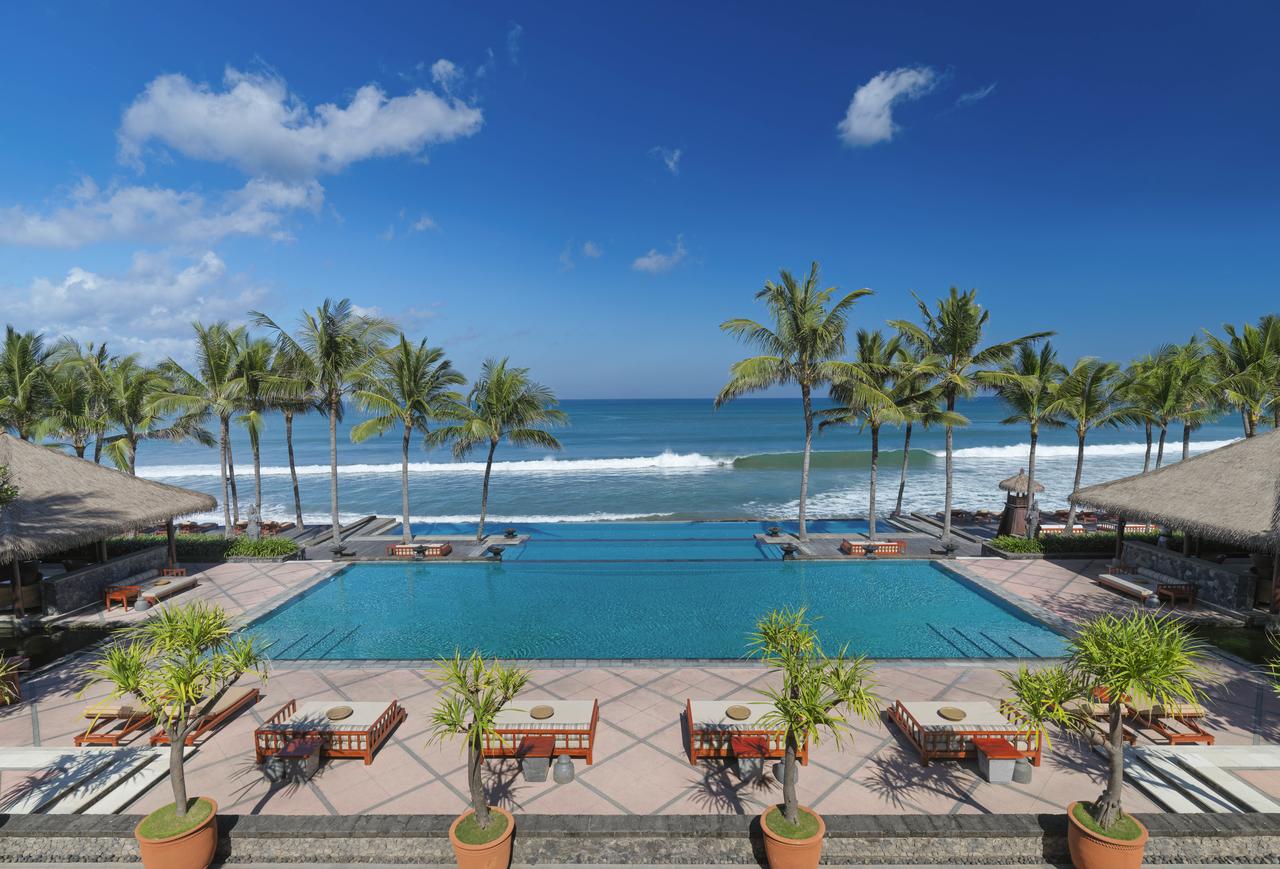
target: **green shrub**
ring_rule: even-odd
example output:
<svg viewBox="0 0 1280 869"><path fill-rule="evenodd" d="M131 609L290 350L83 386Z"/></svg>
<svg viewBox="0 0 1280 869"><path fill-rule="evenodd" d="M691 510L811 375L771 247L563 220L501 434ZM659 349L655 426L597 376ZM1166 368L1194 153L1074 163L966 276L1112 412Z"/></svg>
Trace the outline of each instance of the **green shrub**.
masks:
<svg viewBox="0 0 1280 869"><path fill-rule="evenodd" d="M1113 552L1115 547L1116 534L1110 531L1066 534L1043 534L1033 540L1022 537L1002 535L990 540L990 545L1005 552L1018 554L1029 553L1060 554ZM1125 534L1125 540L1154 544L1159 537L1158 533ZM1181 534L1169 535L1169 548L1180 550L1182 543Z"/></svg>
<svg viewBox="0 0 1280 869"><path fill-rule="evenodd" d="M209 563L225 561L229 556L282 557L297 553L299 548L293 540L285 538L262 538L256 541L245 537L229 539L213 534L177 534L175 544L178 560L186 562ZM144 534L131 537L113 538L107 541L108 556L113 557L128 554L157 546L167 545L167 537L162 534Z"/></svg>
<svg viewBox="0 0 1280 869"><path fill-rule="evenodd" d="M996 537L989 542L991 546L1005 552L1018 554L1027 553L1042 553L1044 550L1039 539L1033 539L1008 535L1001 535Z"/></svg>

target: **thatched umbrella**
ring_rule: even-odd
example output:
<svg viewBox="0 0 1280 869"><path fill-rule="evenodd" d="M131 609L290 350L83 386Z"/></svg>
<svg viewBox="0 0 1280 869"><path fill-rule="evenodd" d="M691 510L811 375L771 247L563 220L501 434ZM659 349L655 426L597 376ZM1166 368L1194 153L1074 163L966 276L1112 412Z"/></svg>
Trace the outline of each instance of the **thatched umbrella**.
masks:
<svg viewBox="0 0 1280 869"><path fill-rule="evenodd" d="M1027 514L1030 502L1030 480L1025 468L1014 475L1000 482L998 488L1008 493L1006 503L999 526L998 534L1020 536L1025 535L1027 531ZM1041 483L1035 482L1035 493L1042 493L1046 490Z"/></svg>
<svg viewBox="0 0 1280 869"><path fill-rule="evenodd" d="M172 525L173 517L214 510L217 500L205 494L137 477L0 433L0 466L8 467L10 484L17 489L17 499L0 510L0 565L10 564L15 602L21 612L18 563L161 523L169 523L170 561L174 560Z"/></svg>
<svg viewBox="0 0 1280 869"><path fill-rule="evenodd" d="M1251 551L1275 553L1280 547L1280 432L1272 432L1234 443L1149 472L1079 489L1069 497L1073 503L1116 514L1123 520L1135 520L1161 525L1201 538L1228 543ZM1280 612L1280 584L1273 579L1272 612Z"/></svg>

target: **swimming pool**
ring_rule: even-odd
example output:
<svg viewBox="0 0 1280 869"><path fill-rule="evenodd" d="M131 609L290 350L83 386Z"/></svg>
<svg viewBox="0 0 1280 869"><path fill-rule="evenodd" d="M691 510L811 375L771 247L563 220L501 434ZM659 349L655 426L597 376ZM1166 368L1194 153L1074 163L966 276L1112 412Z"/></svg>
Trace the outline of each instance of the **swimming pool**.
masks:
<svg viewBox="0 0 1280 869"><path fill-rule="evenodd" d="M1054 657L1062 654L1063 640L1037 621L937 563L920 561L840 562L762 561L744 562L541 562L405 564L365 563L350 566L255 621L248 629L270 645L270 656L282 660L423 660L477 648L487 656L518 659L735 659L743 656L746 638L758 617L775 607L807 607L826 645L882 658L977 658Z"/></svg>

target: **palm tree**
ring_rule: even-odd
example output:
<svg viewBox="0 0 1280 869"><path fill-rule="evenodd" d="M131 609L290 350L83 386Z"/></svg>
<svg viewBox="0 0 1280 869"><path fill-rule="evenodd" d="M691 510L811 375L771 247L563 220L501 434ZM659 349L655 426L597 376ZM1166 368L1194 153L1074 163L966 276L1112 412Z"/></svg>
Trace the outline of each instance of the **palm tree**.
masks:
<svg viewBox="0 0 1280 869"><path fill-rule="evenodd" d="M319 402L327 414L329 423L331 535L334 549L342 546L339 506L337 438L337 425L344 413L344 398L375 369L384 350L384 342L394 328L387 319L358 313L348 299L334 300L326 299L315 311L303 311L299 321L296 336L289 334L262 312L252 312L257 324L272 329L277 335L277 351L295 358L298 368L312 378Z"/></svg>
<svg viewBox="0 0 1280 869"><path fill-rule="evenodd" d="M1031 521L1027 523L1026 533L1030 539L1036 536L1035 484L1036 453L1041 426L1062 427L1063 423L1054 405L1057 390L1066 372L1060 363L1050 342L1046 341L1037 349L1029 343L1019 345L1014 359L995 370L980 372L977 379L989 386L1011 411L1001 424L1027 423L1029 427L1029 453L1027 469Z"/></svg>
<svg viewBox="0 0 1280 869"><path fill-rule="evenodd" d="M891 515L899 517L902 513L913 429L917 424L926 429L949 420L955 426L967 425L968 419L957 413L948 413L940 407L941 391L934 381L940 372L939 359L924 354L909 341L899 338L896 361L896 374L892 390L894 401L905 417L902 457L896 503Z"/></svg>
<svg viewBox="0 0 1280 869"><path fill-rule="evenodd" d="M253 460L255 517L261 522L263 506L261 478L261 435L265 425L264 412L275 408L274 397L277 384L274 378L273 365L274 348L272 342L261 338L245 338L236 361L237 375L242 384L240 408L243 412L236 420L248 433Z"/></svg>
<svg viewBox="0 0 1280 869"><path fill-rule="evenodd" d="M837 406L820 412L820 430L836 424L861 425L871 431L871 455L868 516L868 539L876 540L876 506L880 429L886 423L894 424L908 422L910 415L898 406L891 389L897 376L897 362L900 338L896 335L887 339L879 330L871 331L859 329L856 335L856 349L853 365L855 376L841 377L833 382L830 393Z"/></svg>
<svg viewBox="0 0 1280 869"><path fill-rule="evenodd" d="M980 347L990 314L976 302L976 288L961 294L955 287L951 287L948 296L938 301L935 312L916 295L916 301L923 320L922 325L904 321L890 321L920 352L939 358L940 370L937 381L948 414L954 414L958 397L973 395L980 385L976 377L979 370L1007 361L1019 346L1054 334L1050 332L1037 332L1013 340ZM953 495L954 445L953 431L956 422L945 419L945 474L944 525L941 543L944 548L951 546L951 508Z"/></svg>
<svg viewBox="0 0 1280 869"><path fill-rule="evenodd" d="M458 421L438 428L428 435L428 444L451 444L455 459L461 459L481 444L488 446L483 480L481 507L476 542L483 542L491 471L496 448L503 439L519 446L535 446L559 451L560 443L540 426L556 426L567 424L568 416L557 407L557 400L551 390L529 379L527 368L510 368L506 358L499 360L489 359L484 362L480 375L473 385L465 404L453 409Z"/></svg>
<svg viewBox="0 0 1280 869"><path fill-rule="evenodd" d="M309 366L309 356L286 352L278 345L272 361L272 379L274 386L272 393L271 406L282 413L285 425L285 436L291 481L296 526L301 529L304 523L301 506L300 491L293 440L293 424L296 416L308 412L316 407L315 380Z"/></svg>
<svg viewBox="0 0 1280 869"><path fill-rule="evenodd" d="M1238 409L1241 415L1245 438L1256 435L1258 425L1275 395L1275 388L1280 376L1280 358L1275 351L1280 345L1280 319L1265 316L1258 325L1244 324L1238 332L1232 324L1224 324L1225 340L1206 331L1209 354L1214 376L1216 390L1228 404Z"/></svg>
<svg viewBox="0 0 1280 869"><path fill-rule="evenodd" d="M457 412L463 397L449 388L465 384L465 377L453 367L442 348L429 346L424 338L416 347L402 333L397 342L382 359L369 381L353 393L357 406L376 415L353 428L351 438L358 443L383 434L397 424L402 427L402 541L408 545L412 539L409 491L409 449L413 432L429 435L428 423Z"/></svg>
<svg viewBox="0 0 1280 869"><path fill-rule="evenodd" d="M112 424L119 427L120 431L105 438L104 452L117 468L135 476L138 446L144 440L163 440L172 441L193 440L202 445L212 447L218 442L202 425L199 416L182 415L167 425L165 418L157 409L157 402L173 392L173 384L160 370L141 365L133 355L113 359L107 369L107 394Z"/></svg>
<svg viewBox="0 0 1280 869"><path fill-rule="evenodd" d="M1132 410L1120 401L1115 386L1120 375L1118 364L1084 356L1074 364L1059 387L1048 412L1071 422L1078 439L1073 491L1079 491L1085 457L1086 436L1091 429L1107 426L1114 426L1133 419ZM1066 525L1066 534L1072 534L1078 506L1073 501L1070 505Z"/></svg>
<svg viewBox="0 0 1280 869"><path fill-rule="evenodd" d="M195 335L195 364L193 370L188 370L172 359L166 360L161 369L172 382L172 389L157 397L156 408L161 413L178 412L202 421L212 415L218 420L225 537L232 537L239 510L231 505L237 501L234 485L234 472L231 461L230 420L240 407L245 393L245 381L238 368L246 337L244 327L230 328L224 320L207 326L195 321L192 325Z"/></svg>
<svg viewBox="0 0 1280 869"><path fill-rule="evenodd" d="M113 361L105 343L99 344L89 343L83 346L76 339L64 338L56 345L52 356L55 372L59 374L65 372L79 380L85 393L85 413L88 417L89 435L94 442L94 462L100 464L106 440L106 433L111 424L108 370ZM83 453L77 450L77 454L83 457Z"/></svg>
<svg viewBox="0 0 1280 869"><path fill-rule="evenodd" d="M90 439L94 437L97 422L91 411L92 394L88 383L76 366L62 361L51 366L47 376L47 400L45 414L37 430L37 436L42 439L49 437L66 438L78 458L84 458Z"/></svg>
<svg viewBox="0 0 1280 869"><path fill-rule="evenodd" d="M1117 396L1120 401L1127 405L1132 419L1143 423L1145 440L1144 460L1142 474L1149 473L1153 448L1153 428L1158 408L1153 406L1153 393L1149 385L1154 376L1158 363L1155 356L1149 354L1130 363L1116 387Z"/></svg>
<svg viewBox="0 0 1280 869"><path fill-rule="evenodd" d="M44 416L49 393L48 376L51 351L45 347L43 336L35 331L19 332L11 326L6 326L4 341L0 349L0 426L13 429L21 440L29 441L33 439Z"/></svg>
<svg viewBox="0 0 1280 869"><path fill-rule="evenodd" d="M1194 336L1188 342L1178 348L1176 366L1179 377L1179 386L1176 418L1182 425L1182 460L1189 458L1191 433L1207 420L1214 418L1220 412L1221 406L1214 392L1212 378L1205 364L1205 349Z"/></svg>
<svg viewBox="0 0 1280 869"><path fill-rule="evenodd" d="M848 363L839 361L845 350L847 320L854 302L873 292L865 288L846 293L833 303L837 288L819 289L819 263L813 262L808 275L801 283L789 271L781 270L779 283L768 281L754 297L765 303L773 322L772 329L748 318L731 319L721 324L722 330L761 350L765 354L738 361L731 366L729 382L723 387L715 401L716 408L742 395L780 385L797 384L801 392L805 434L798 510L798 538L807 541L806 508L810 461L815 416L812 404L812 391L841 377L855 377Z"/></svg>

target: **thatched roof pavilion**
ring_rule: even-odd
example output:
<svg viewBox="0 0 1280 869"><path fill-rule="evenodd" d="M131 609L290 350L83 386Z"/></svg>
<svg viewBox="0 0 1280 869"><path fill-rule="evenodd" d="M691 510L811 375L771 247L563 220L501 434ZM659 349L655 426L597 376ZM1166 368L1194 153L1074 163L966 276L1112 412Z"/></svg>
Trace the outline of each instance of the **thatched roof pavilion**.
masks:
<svg viewBox="0 0 1280 869"><path fill-rule="evenodd" d="M1280 432L1272 432L1234 443L1146 473L1083 488L1069 496L1073 503L1116 514L1126 520L1138 520L1173 528L1198 537L1225 542L1259 551L1274 551L1280 547Z"/></svg>
<svg viewBox="0 0 1280 869"><path fill-rule="evenodd" d="M0 565L12 564L15 578L19 562L105 540L112 536L171 521L174 517L215 509L217 500L205 494L140 478L0 433L0 465L9 468L9 483L18 490L17 499L0 511ZM9 570L0 572L0 580L9 579Z"/></svg>
<svg viewBox="0 0 1280 869"><path fill-rule="evenodd" d="M1020 469L1019 473L1012 476L1002 481L998 484L998 488L1005 491L1020 494L1027 494L1029 490L1030 479L1025 469ZM1045 491L1044 487L1041 483L1035 482L1035 492L1040 493Z"/></svg>

